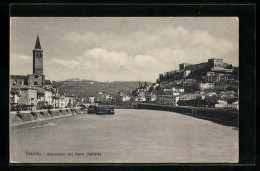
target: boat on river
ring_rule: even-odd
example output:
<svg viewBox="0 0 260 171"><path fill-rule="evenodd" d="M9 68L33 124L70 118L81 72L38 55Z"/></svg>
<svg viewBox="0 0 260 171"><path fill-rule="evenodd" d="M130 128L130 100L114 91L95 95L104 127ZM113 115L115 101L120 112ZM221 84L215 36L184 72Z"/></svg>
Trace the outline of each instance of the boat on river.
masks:
<svg viewBox="0 0 260 171"><path fill-rule="evenodd" d="M112 107L98 107L96 113L98 115L113 114L114 114L114 108Z"/></svg>
<svg viewBox="0 0 260 171"><path fill-rule="evenodd" d="M112 114L116 113L114 111L114 107L99 107L92 105L91 104L88 108L88 112L89 114L93 114L95 113L97 115L101 115Z"/></svg>

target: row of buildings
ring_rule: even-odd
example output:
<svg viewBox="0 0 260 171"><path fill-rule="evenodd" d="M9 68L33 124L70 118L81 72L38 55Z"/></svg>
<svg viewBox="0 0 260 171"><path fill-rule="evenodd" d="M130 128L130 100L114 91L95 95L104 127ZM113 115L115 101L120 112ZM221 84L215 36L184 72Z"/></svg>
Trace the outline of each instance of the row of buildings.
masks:
<svg viewBox="0 0 260 171"><path fill-rule="evenodd" d="M238 108L238 102L233 100L238 98L238 68L234 67L230 64L224 63L222 59L208 59L208 62L197 64L190 64L184 63L179 65L179 69L174 71L164 73L159 75L159 78L156 83L149 85L146 82L143 84L139 82L139 86L131 93L127 93L119 92L115 95L108 94L100 91L94 96L86 97L82 99L75 97L71 94L59 93L59 88L54 86L51 80L46 79L43 73L43 50L41 46L38 34L33 52L33 73L26 75L10 75L10 110L33 110L47 108L59 108L76 106L82 103L134 103L153 103L178 106L179 105L194 105L189 102L195 102L195 105L204 106L214 105L214 107L225 107L229 106ZM77 79L73 79L73 81L80 81Z"/></svg>
<svg viewBox="0 0 260 171"><path fill-rule="evenodd" d="M178 106L179 105L187 105L204 106L220 108L233 108L238 109L238 68L231 65L223 62L223 59L208 59L208 62L197 64L190 64L184 63L179 65L179 69L174 71L164 73L159 75L157 81L150 86L145 83L143 87L140 83L138 88L134 90L132 96L136 98L138 102L153 103Z"/></svg>
<svg viewBox="0 0 260 171"><path fill-rule="evenodd" d="M159 75L159 78L156 83L149 85L145 82L143 83L139 82L139 86L131 93L127 93L119 92L115 95L110 95L103 92L98 92L96 96L86 98L85 103L151 103L180 106L203 106L221 108L231 108L238 109L238 75L237 68L229 64L223 62L223 59L208 59L208 62L197 64L180 64L179 70L168 72Z"/></svg>
<svg viewBox="0 0 260 171"><path fill-rule="evenodd" d="M191 106L204 107L227 108L237 109L239 108L238 101L238 93L237 93L233 91L224 91L220 92L210 91L197 91L193 93L189 93L185 92L185 88L182 87L180 88L173 87L169 88L161 88L158 83L153 83L151 86L149 85L144 86L140 87L133 91L130 102L147 103L167 105L180 106ZM159 88L154 88L154 87L158 87Z"/></svg>
<svg viewBox="0 0 260 171"><path fill-rule="evenodd" d="M132 101L132 97L130 93L126 94L120 91L121 92L119 92L115 95L108 94L104 92L100 91L99 91L96 96L90 96L83 98L83 103L100 103L105 104L109 103L107 104L116 103L123 103L130 102Z"/></svg>
<svg viewBox="0 0 260 171"><path fill-rule="evenodd" d="M76 106L81 100L77 98L70 94L60 94L58 88L53 86L52 81L46 79L43 73L43 50L41 47L39 36L37 35L35 46L33 50L33 73L26 75L10 75L10 110L32 110L48 108L61 108L65 107Z"/></svg>

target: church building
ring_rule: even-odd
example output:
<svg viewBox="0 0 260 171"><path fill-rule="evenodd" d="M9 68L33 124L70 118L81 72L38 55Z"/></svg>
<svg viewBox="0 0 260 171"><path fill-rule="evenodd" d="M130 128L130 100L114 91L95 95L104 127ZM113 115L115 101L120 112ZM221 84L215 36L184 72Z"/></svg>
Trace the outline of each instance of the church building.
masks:
<svg viewBox="0 0 260 171"><path fill-rule="evenodd" d="M43 50L41 47L39 36L37 35L35 46L32 52L33 52L33 74L25 75L11 75L10 81L11 87L16 86L21 87L25 86L29 86L31 88L35 87L44 88L46 83L48 84L46 85L50 84L50 80L45 80L45 76L43 72Z"/></svg>
<svg viewBox="0 0 260 171"><path fill-rule="evenodd" d="M39 36L37 35L36 41L33 51L32 49L33 55L33 73L26 75L11 75L10 78L10 111L29 110L47 109L45 107L63 108L61 107L72 106L74 105L74 97L71 95L65 95L67 94L62 95L58 93L58 87L53 87L51 79L46 81L43 68L43 50L41 47Z"/></svg>

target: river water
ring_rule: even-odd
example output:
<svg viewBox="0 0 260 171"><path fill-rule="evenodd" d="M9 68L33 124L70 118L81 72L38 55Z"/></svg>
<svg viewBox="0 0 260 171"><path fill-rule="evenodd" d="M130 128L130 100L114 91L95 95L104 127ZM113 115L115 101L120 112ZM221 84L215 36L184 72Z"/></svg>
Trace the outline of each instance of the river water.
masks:
<svg viewBox="0 0 260 171"><path fill-rule="evenodd" d="M115 109L115 115L93 115L87 114L70 116L51 120L37 125L16 129L10 129L10 156L12 162L31 163L131 163L195 163L200 162L205 163L209 162L214 163L225 162L223 163L238 162L238 130L232 127L225 126L208 121L172 112L147 110L123 109Z"/></svg>

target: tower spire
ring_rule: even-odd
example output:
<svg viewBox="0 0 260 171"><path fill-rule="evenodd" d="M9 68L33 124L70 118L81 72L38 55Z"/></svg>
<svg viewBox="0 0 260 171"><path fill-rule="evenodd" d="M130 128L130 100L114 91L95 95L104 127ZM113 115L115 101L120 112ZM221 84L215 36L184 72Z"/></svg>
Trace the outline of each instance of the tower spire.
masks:
<svg viewBox="0 0 260 171"><path fill-rule="evenodd" d="M41 47L38 33L37 32L37 37L35 47L34 49L41 49Z"/></svg>

